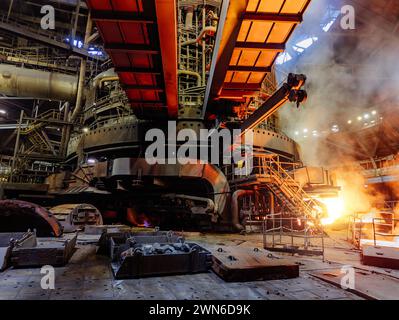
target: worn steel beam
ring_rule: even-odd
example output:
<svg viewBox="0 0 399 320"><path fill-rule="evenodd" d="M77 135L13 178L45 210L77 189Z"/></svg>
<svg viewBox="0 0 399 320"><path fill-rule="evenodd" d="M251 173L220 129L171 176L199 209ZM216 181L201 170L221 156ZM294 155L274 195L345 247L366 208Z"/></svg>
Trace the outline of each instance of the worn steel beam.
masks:
<svg viewBox="0 0 399 320"><path fill-rule="evenodd" d="M235 48L238 49L250 49L267 50L271 50L276 51L276 50L280 51L284 51L286 47L284 43L267 43L249 42L236 42L236 44Z"/></svg>
<svg viewBox="0 0 399 320"><path fill-rule="evenodd" d="M157 104L164 104L164 102L160 100L159 101L157 100L149 101L151 100L139 100L129 99L129 103L134 103L150 105Z"/></svg>
<svg viewBox="0 0 399 320"><path fill-rule="evenodd" d="M154 18L148 17L144 15L140 14L136 14L131 12L121 11L123 12L117 11L106 11L92 10L91 12L91 16L93 21L97 21L120 22L132 22L144 24L152 24L156 22Z"/></svg>
<svg viewBox="0 0 399 320"><path fill-rule="evenodd" d="M14 123L15 124L0 124L0 130L13 130L17 129L19 125ZM27 124L23 124L22 123L21 128L27 128Z"/></svg>
<svg viewBox="0 0 399 320"><path fill-rule="evenodd" d="M264 103L252 114L245 120L243 122L241 126L242 136L248 131L253 129L259 124L264 121L268 118L282 106L288 101L297 102L298 104L303 101L306 97L305 93L306 92L302 91L303 95L299 95L300 91L299 90L304 84L307 78L303 75L290 74L286 83L285 83Z"/></svg>
<svg viewBox="0 0 399 320"><path fill-rule="evenodd" d="M262 21L283 22L289 22L300 23L304 20L302 14L276 14L264 13L260 13L244 12L242 16L243 21L244 20L257 21Z"/></svg>
<svg viewBox="0 0 399 320"><path fill-rule="evenodd" d="M160 75L161 73L161 71L157 69L136 68L130 67L116 67L115 70L116 73L121 73L125 72L137 74L143 74L156 75Z"/></svg>
<svg viewBox="0 0 399 320"><path fill-rule="evenodd" d="M129 85L125 84L121 87L127 90L146 90L162 92L165 90L163 88L151 86L139 85Z"/></svg>
<svg viewBox="0 0 399 320"><path fill-rule="evenodd" d="M240 89L232 90L228 90L222 89L218 98L223 99L228 99L243 100L245 96L252 96L258 92L258 88L257 90L238 90Z"/></svg>
<svg viewBox="0 0 399 320"><path fill-rule="evenodd" d="M155 13L156 11L160 48L162 61L164 85L165 90L166 102L168 109L168 114L169 118L177 118L178 110L178 60L177 51L178 53L177 41L178 37L177 32L177 13L176 8L177 4L177 0L155 0Z"/></svg>
<svg viewBox="0 0 399 320"><path fill-rule="evenodd" d="M261 67L243 66L229 66L228 69L228 71L247 72L271 72L272 68L270 67Z"/></svg>
<svg viewBox="0 0 399 320"><path fill-rule="evenodd" d="M209 76L205 96L201 117L204 118L209 103L216 97L224 82L231 58L240 30L242 22L241 16L246 9L249 1L243 0L224 0L221 7L217 32Z"/></svg>
<svg viewBox="0 0 399 320"><path fill-rule="evenodd" d="M0 22L0 29L14 34L23 38L26 38L46 45L63 50L70 52L80 57L93 59L104 60L104 57L93 56L88 53L88 51L70 45L50 38L31 31L21 27L12 25L8 23Z"/></svg>
<svg viewBox="0 0 399 320"><path fill-rule="evenodd" d="M107 44L105 47L105 50L110 53L114 52L131 53L158 55L160 52L159 50L153 47L146 45L127 44L119 43L115 43L111 44Z"/></svg>
<svg viewBox="0 0 399 320"><path fill-rule="evenodd" d="M238 89L238 90L242 89L251 90L259 90L259 84L255 83L224 83L223 88L224 89L228 90L230 89L234 90Z"/></svg>

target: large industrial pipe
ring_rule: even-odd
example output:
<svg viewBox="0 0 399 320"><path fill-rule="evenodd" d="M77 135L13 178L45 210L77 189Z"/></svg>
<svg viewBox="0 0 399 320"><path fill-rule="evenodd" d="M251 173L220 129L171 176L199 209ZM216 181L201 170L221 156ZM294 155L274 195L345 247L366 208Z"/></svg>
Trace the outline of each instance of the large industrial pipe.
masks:
<svg viewBox="0 0 399 320"><path fill-rule="evenodd" d="M112 68L97 75L93 80L93 87L101 89L104 82L111 81L119 81L119 78L117 72L116 74L114 68Z"/></svg>
<svg viewBox="0 0 399 320"><path fill-rule="evenodd" d="M201 44L203 39L206 35L211 36L213 36L216 32L217 31L216 27L212 26L207 26L200 32L199 36L195 39L186 41L181 44L183 46L185 46L198 43Z"/></svg>
<svg viewBox="0 0 399 320"><path fill-rule="evenodd" d="M17 67L12 65L0 64L0 94L8 96L25 97L29 97L39 99L45 99L65 101L73 101L76 99L78 78L75 76L58 73L49 72L23 68Z"/></svg>
<svg viewBox="0 0 399 320"><path fill-rule="evenodd" d="M245 228L241 225L240 221L239 214L240 213L239 206L239 199L244 196L249 195L253 195L254 191L252 190L238 190L233 193L232 200L232 220L233 226L238 230L236 231L241 231Z"/></svg>
<svg viewBox="0 0 399 320"><path fill-rule="evenodd" d="M189 6L186 8L186 12L185 27L187 29L191 29L193 26L193 22L194 8L193 6Z"/></svg>
<svg viewBox="0 0 399 320"><path fill-rule="evenodd" d="M87 60L82 58L81 59L80 71L79 76L78 85L76 98L75 109L74 109L70 119L72 122L76 120L81 111L83 103L84 91L84 87L86 76L87 64ZM91 14L90 11L87 20L85 35L84 42L84 46L87 46L88 42L88 39L90 36L93 25L93 23L91 19ZM78 9L80 5L80 0L78 3Z"/></svg>
<svg viewBox="0 0 399 320"><path fill-rule="evenodd" d="M193 71L185 70L178 70L178 75L184 75L193 76L197 78L197 83L198 87L201 86L202 83L201 76L199 73Z"/></svg>

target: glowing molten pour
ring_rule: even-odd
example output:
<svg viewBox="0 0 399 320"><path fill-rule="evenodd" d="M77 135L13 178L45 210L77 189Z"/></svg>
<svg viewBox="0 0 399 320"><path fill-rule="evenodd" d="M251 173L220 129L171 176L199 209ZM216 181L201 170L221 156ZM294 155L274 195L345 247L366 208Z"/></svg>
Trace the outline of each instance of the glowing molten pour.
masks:
<svg viewBox="0 0 399 320"><path fill-rule="evenodd" d="M324 204L327 210L327 217L321 219L321 223L324 225L329 225L333 223L344 215L344 208L345 208L343 199L338 197L336 198L331 198L317 199Z"/></svg>

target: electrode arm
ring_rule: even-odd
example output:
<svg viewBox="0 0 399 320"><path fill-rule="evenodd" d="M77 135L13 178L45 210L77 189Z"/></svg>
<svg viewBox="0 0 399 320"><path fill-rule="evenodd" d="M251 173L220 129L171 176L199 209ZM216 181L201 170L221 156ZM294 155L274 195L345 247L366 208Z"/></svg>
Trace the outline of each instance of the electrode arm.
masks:
<svg viewBox="0 0 399 320"><path fill-rule="evenodd" d="M288 101L292 102L296 102L299 108L300 103L305 101L307 97L307 94L305 90L301 90L301 87L305 84L306 80L306 76L301 74L298 75L290 73L288 76L287 82L283 84L281 88L279 89L266 101L251 115L245 120L243 122L241 126L241 137L250 130L254 129L259 124L267 119Z"/></svg>

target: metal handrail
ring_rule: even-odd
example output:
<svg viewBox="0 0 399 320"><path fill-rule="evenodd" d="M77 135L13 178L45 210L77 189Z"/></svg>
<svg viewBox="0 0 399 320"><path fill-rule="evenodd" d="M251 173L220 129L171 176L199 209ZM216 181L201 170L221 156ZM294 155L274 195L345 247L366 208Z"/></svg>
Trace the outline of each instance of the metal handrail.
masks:
<svg viewBox="0 0 399 320"><path fill-rule="evenodd" d="M24 135L28 134L44 126L44 123L40 120L54 120L58 121L62 120L62 117L61 112L57 111L53 109L50 109L37 116L37 120L31 121L31 123L26 128L22 128L20 129L20 133Z"/></svg>
<svg viewBox="0 0 399 320"><path fill-rule="evenodd" d="M292 252L301 250L295 248L294 238L303 238L303 245L305 250L308 251L310 247L319 247L324 261L324 233L321 226L321 232L317 233L311 233L312 230L307 217L300 218L294 217L285 218L280 214L273 214L271 215L267 215L265 220L263 222L263 240L264 248L270 249L271 248L276 249L276 246L280 245L284 245L285 249L287 245L287 242L283 243L283 237L286 236L291 238L290 243ZM321 245L316 246L310 242L313 239L321 239ZM299 225L304 227L298 230L294 228L294 223L299 221L302 223ZM272 236L272 245L270 248L268 245L267 236ZM266 218L271 218L272 223L272 227L268 229L268 219ZM290 227L284 226L282 222L288 222ZM276 237L280 237L280 242L276 242ZM276 227L276 221L280 223Z"/></svg>
<svg viewBox="0 0 399 320"><path fill-rule="evenodd" d="M278 182L279 187L284 186L288 194L295 200L296 204L301 206L306 216L307 215L313 219L317 218L313 216L312 208L320 206L311 196L306 193L300 185L281 165L278 160L274 160L277 157L269 156L262 158L267 160L263 163L267 165L268 170L267 174L271 174L272 178ZM273 168L273 165L277 167L277 170ZM308 198L308 201L303 200Z"/></svg>
<svg viewBox="0 0 399 320"><path fill-rule="evenodd" d="M373 234L374 246L377 246L377 235L381 236L390 237L399 237L399 233L397 234L394 233L396 223L399 222L399 219L391 218L388 220L392 222L390 223L392 226L391 234L387 234L379 232L376 231L376 226L381 225L379 226L383 225L381 223L379 224L375 222L378 221L382 221L386 222L387 220L388 219L378 218L373 218L372 221L373 230ZM386 224L387 223L383 224L386 225Z"/></svg>
<svg viewBox="0 0 399 320"><path fill-rule="evenodd" d="M13 26L27 28L29 31L34 32L51 39L56 40L63 42L64 38L64 37L59 35L59 34L54 33L50 33L47 31L43 30L40 26L37 28L32 28L32 24L24 22L20 20L14 19L6 15L0 15L0 22L15 25Z"/></svg>

